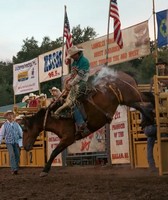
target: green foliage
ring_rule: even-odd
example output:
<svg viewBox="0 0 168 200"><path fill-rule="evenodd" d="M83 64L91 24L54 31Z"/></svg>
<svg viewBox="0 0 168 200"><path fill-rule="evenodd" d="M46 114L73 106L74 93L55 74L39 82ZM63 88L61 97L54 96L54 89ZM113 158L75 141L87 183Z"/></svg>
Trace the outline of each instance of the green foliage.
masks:
<svg viewBox="0 0 168 200"><path fill-rule="evenodd" d="M13 101L13 85L12 87L13 83L13 67L12 63L10 63L0 62L0 88L1 94L0 103L1 107L3 105L7 105L12 103Z"/></svg>
<svg viewBox="0 0 168 200"><path fill-rule="evenodd" d="M24 43L22 47L21 51L18 52L16 58L14 55L13 59L13 63L15 64L17 63L21 63L27 61L28 61L38 56L39 54L39 50L38 43L34 38L33 36L31 39L25 38L27 39L23 40L23 44Z"/></svg>
<svg viewBox="0 0 168 200"><path fill-rule="evenodd" d="M79 24L78 26L77 26L72 29L72 33L73 43L75 45L80 44L87 41L94 39L97 35L93 28L89 27L87 27L82 30Z"/></svg>
<svg viewBox="0 0 168 200"><path fill-rule="evenodd" d="M63 42L62 37L61 37L57 39L55 40L57 41L51 41L49 37L44 37L40 47L39 46L39 50L40 54L42 54L58 48L61 47Z"/></svg>

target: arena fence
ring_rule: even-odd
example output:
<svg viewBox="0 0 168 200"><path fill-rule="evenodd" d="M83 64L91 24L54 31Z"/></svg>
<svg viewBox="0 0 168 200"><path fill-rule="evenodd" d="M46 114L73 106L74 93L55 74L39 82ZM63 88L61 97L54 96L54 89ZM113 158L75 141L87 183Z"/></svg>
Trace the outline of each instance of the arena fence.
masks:
<svg viewBox="0 0 168 200"><path fill-rule="evenodd" d="M159 166L159 174L161 175L168 174L168 158L167 154L168 150L168 90L166 85L168 85L168 76L159 76L155 75L154 78L154 88L156 113L157 133L158 148Z"/></svg>
<svg viewBox="0 0 168 200"><path fill-rule="evenodd" d="M131 135L130 140L131 138L131 151L132 161L131 163L132 167L139 168L146 168L150 166L148 166L147 157L147 138L144 133L141 126L141 115L139 111L135 110L129 112L130 118L129 116L130 122L129 120L130 127L130 131ZM154 158L156 163L156 167L158 167L159 163L158 154L158 145L156 140L154 148Z"/></svg>
<svg viewBox="0 0 168 200"><path fill-rule="evenodd" d="M31 150L28 152L26 152L22 147L20 150L20 166L23 167L42 167L45 165L46 159L46 139L44 131L43 133L42 131L36 140L32 150ZM0 167L9 167L10 165L9 160L9 156L6 145L4 140L3 140L1 145L0 146ZM22 108L14 107L14 110L16 114L17 117L17 115L26 114L31 115L37 112L37 108ZM2 125L5 121L5 119L3 118L4 114L5 113L0 113L0 124Z"/></svg>

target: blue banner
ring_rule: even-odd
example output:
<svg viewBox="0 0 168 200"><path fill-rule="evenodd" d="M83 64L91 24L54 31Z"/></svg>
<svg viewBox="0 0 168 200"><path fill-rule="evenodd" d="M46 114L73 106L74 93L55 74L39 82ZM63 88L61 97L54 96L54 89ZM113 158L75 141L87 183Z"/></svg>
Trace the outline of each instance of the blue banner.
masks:
<svg viewBox="0 0 168 200"><path fill-rule="evenodd" d="M157 19L158 31L158 39L157 37L158 43L158 47L161 47L168 44L168 10L162 10L164 11L157 12L156 15Z"/></svg>

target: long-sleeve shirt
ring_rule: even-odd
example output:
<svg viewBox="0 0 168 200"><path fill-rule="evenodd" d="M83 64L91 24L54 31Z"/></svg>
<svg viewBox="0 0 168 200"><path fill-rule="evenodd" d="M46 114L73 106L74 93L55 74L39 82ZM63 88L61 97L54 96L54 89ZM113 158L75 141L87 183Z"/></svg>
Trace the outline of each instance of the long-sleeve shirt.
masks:
<svg viewBox="0 0 168 200"><path fill-rule="evenodd" d="M38 107L38 103L39 104L37 99L32 99L34 100L30 100L28 108L29 107Z"/></svg>
<svg viewBox="0 0 168 200"><path fill-rule="evenodd" d="M82 54L77 61L74 61L71 66L71 76L70 85L74 86L74 85L78 84L81 80L86 81L87 81L89 76L90 66L88 59L83 56L83 54Z"/></svg>
<svg viewBox="0 0 168 200"><path fill-rule="evenodd" d="M17 122L13 121L13 122L6 121L2 126L0 132L0 145L1 143L3 138L5 138L5 143L13 144L15 143L19 144L19 141L22 137L22 130L20 126Z"/></svg>

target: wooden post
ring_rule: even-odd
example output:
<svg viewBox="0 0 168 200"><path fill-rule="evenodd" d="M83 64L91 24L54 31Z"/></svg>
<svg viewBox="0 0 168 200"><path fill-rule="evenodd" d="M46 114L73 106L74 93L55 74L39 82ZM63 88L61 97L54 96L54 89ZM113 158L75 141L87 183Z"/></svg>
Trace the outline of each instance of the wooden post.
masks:
<svg viewBox="0 0 168 200"><path fill-rule="evenodd" d="M155 66L156 70L155 68L157 76L158 74L158 70L156 66L156 64L158 61L158 53L157 49L156 34L156 21L155 18L156 18L155 14L156 16L155 11L155 1L153 0L153 16L154 30L154 40L155 54Z"/></svg>

